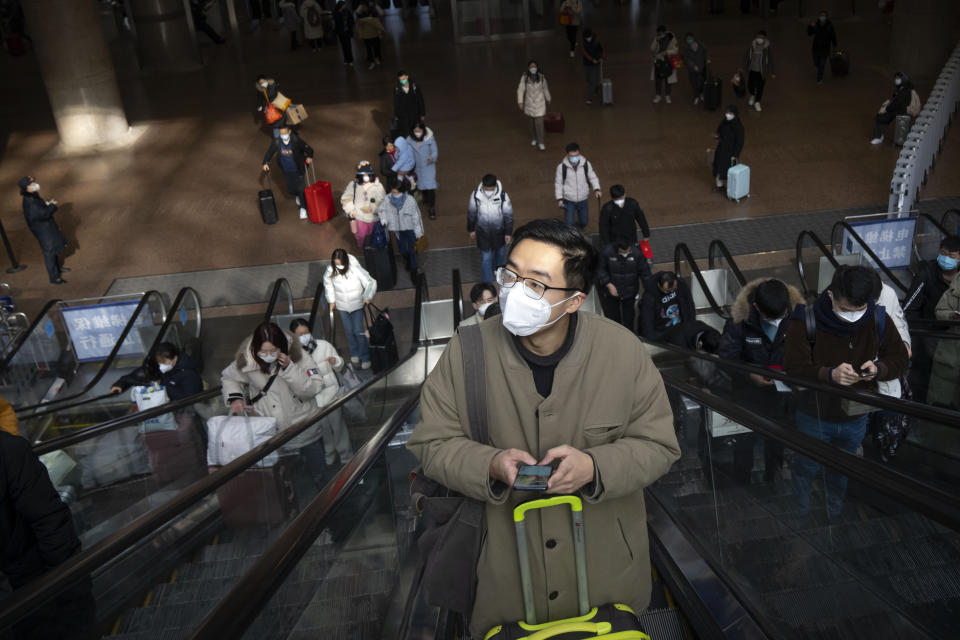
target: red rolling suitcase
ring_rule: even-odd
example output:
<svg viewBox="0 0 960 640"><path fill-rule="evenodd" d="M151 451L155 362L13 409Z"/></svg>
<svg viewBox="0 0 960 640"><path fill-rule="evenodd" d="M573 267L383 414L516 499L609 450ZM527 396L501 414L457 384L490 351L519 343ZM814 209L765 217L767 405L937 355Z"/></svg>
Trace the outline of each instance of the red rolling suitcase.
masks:
<svg viewBox="0 0 960 640"><path fill-rule="evenodd" d="M325 222L334 217L335 211L331 183L324 181L316 181L312 165L309 165L312 180L310 185L305 188L306 205L310 222L317 224Z"/></svg>
<svg viewBox="0 0 960 640"><path fill-rule="evenodd" d="M553 133L560 133L564 132L565 122L563 115L560 113L547 113L544 117L544 128L546 132Z"/></svg>
<svg viewBox="0 0 960 640"><path fill-rule="evenodd" d="M205 463L202 452L203 448L201 443L195 413L184 412L176 415L177 429L170 431L155 431L144 434L144 439L148 452L153 478L161 484L181 479L192 479L202 474Z"/></svg>

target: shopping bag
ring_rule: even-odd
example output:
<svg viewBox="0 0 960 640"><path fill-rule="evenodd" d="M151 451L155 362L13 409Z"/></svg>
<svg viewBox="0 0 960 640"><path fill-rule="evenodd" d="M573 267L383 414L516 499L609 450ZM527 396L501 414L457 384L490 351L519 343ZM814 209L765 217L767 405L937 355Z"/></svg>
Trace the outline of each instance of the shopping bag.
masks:
<svg viewBox="0 0 960 640"><path fill-rule="evenodd" d="M136 404L138 411L143 411L164 405L169 402L169 397L162 384L152 384L148 386L134 386L131 390L131 399ZM140 433L147 433L158 431L175 431L177 427L174 417L171 412L145 420L140 425Z"/></svg>
<svg viewBox="0 0 960 640"><path fill-rule="evenodd" d="M265 115L265 119L268 124L273 124L281 119L283 116L282 112L273 105L272 104L268 104Z"/></svg>
<svg viewBox="0 0 960 640"><path fill-rule="evenodd" d="M349 400L342 405L343 413L344 418L350 423L361 423L366 421L366 404L362 394L361 393ZM340 390L337 397L342 397L348 394L355 389L361 386L363 382L351 364L347 363L342 372L337 373L338 380L340 384Z"/></svg>
<svg viewBox="0 0 960 640"><path fill-rule="evenodd" d="M281 111L286 111L291 104L291 100L283 94L278 91L276 97L270 102L273 106Z"/></svg>
<svg viewBox="0 0 960 640"><path fill-rule="evenodd" d="M208 446L207 458L209 466L220 466L228 464L270 438L277 433L277 423L274 417L239 415L218 415L207 420ZM270 467L276 464L279 454L275 451L262 459L257 466Z"/></svg>

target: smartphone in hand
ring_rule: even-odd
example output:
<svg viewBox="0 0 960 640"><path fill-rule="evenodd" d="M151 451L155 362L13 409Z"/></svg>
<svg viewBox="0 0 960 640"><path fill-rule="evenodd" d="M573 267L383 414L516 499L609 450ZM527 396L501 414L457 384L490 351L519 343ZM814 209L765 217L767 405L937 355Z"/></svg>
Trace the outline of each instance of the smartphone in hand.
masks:
<svg viewBox="0 0 960 640"><path fill-rule="evenodd" d="M549 465L521 465L518 470L518 474L513 486L514 490L527 491L546 491L548 487L548 480L553 471L553 467Z"/></svg>

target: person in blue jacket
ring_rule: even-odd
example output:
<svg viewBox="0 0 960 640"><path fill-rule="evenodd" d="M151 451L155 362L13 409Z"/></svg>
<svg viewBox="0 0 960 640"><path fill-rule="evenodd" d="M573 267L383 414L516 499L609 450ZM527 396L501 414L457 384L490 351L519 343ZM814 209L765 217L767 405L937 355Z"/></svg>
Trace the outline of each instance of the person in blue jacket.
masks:
<svg viewBox="0 0 960 640"><path fill-rule="evenodd" d="M411 135L407 140L415 158L415 169L417 177L417 186L423 197L423 203L427 207L430 220L436 219L436 209L435 204L437 184L437 173L436 164L438 156L438 146L432 130L424 124L415 125Z"/></svg>
<svg viewBox="0 0 960 640"><path fill-rule="evenodd" d="M117 380L111 388L111 393L119 393L133 386L147 386L154 382L158 382L163 385L170 400L174 401L200 393L203 389L203 381L192 358L172 343L164 342L159 344L155 352L156 367L150 362L146 362L140 367Z"/></svg>
<svg viewBox="0 0 960 640"><path fill-rule="evenodd" d="M416 167L416 156L411 146L406 137L402 136L398 136L393 143L396 159L390 170L402 181L412 186L416 186L417 176L415 169Z"/></svg>

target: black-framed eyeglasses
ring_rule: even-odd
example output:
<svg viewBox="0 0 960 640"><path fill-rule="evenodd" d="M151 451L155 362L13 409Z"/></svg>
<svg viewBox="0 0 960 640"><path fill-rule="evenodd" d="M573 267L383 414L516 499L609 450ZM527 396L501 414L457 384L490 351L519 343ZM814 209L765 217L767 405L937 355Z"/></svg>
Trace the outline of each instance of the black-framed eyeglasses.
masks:
<svg viewBox="0 0 960 640"><path fill-rule="evenodd" d="M536 300L541 299L546 292L550 290L573 291L581 291L577 288L566 288L549 286L535 279L520 276L511 270L505 267L499 267L496 272L495 276L498 284L503 288L510 288L519 282L525 284L523 288L526 295L530 298Z"/></svg>

